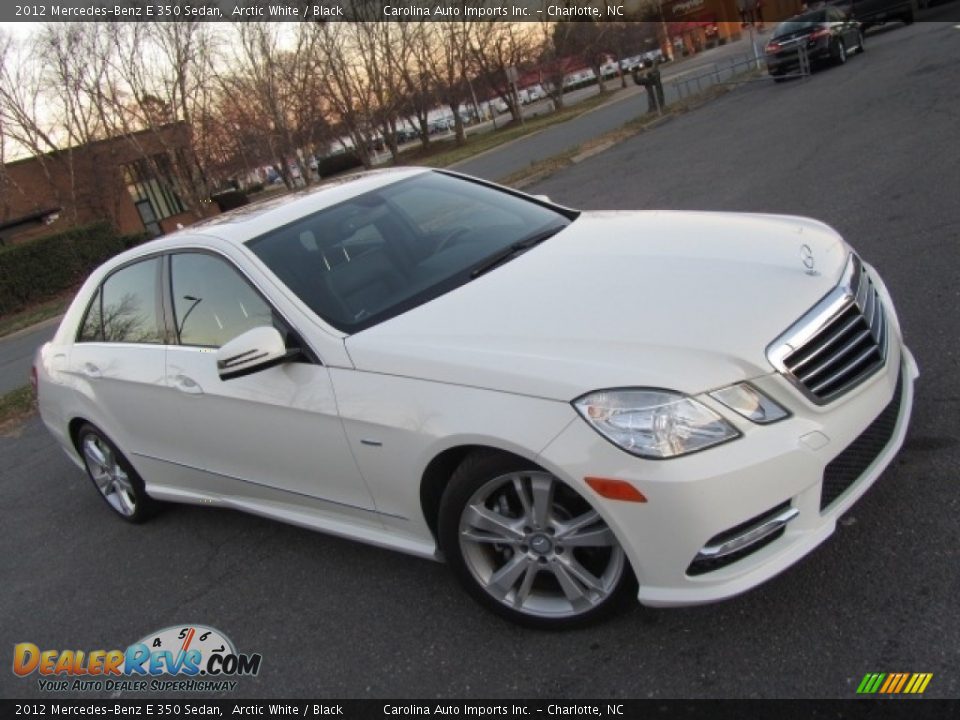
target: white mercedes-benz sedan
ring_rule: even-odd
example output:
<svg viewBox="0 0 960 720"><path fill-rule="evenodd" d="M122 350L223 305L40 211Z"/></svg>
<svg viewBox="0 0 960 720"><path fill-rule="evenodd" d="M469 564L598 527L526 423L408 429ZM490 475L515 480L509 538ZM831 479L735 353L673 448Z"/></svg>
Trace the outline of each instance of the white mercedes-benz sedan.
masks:
<svg viewBox="0 0 960 720"><path fill-rule="evenodd" d="M164 500L230 507L449 563L471 595L508 618L537 626L564 626L597 618L631 596L654 607L706 603L746 591L788 567L829 537L839 517L871 486L901 446L909 423L917 366L904 344L891 298L877 273L827 225L801 217L695 212L579 212L479 180L437 170L402 169L362 174L284 198L252 205L127 251L96 270L81 288L52 341L39 350L34 370L43 422L119 517L138 523Z"/></svg>

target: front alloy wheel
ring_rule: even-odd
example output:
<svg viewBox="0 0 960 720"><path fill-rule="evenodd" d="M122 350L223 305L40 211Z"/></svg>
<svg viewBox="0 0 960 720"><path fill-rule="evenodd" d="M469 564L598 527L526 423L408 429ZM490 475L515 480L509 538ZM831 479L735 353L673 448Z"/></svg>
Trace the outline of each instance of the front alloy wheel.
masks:
<svg viewBox="0 0 960 720"><path fill-rule="evenodd" d="M842 65L846 63L847 58L847 54L844 42L841 40L837 40L836 57L836 62L838 65Z"/></svg>
<svg viewBox="0 0 960 720"><path fill-rule="evenodd" d="M143 482L114 444L110 441L94 426L86 424L78 432L78 443L88 475L108 505L122 518L133 523L142 522L154 509L155 503L146 493Z"/></svg>
<svg viewBox="0 0 960 720"><path fill-rule="evenodd" d="M542 627L569 626L596 619L617 605L633 586L633 577L620 544L598 512L578 493L552 475L511 456L485 453L469 457L453 476L441 508L440 540L449 560L472 595L498 613L523 624Z"/></svg>

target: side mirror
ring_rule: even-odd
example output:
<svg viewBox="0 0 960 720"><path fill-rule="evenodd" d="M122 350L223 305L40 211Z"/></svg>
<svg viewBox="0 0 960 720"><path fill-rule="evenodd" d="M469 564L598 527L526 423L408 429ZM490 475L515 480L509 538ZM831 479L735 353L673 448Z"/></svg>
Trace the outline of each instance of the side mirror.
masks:
<svg viewBox="0 0 960 720"><path fill-rule="evenodd" d="M552 202L548 196L543 194L536 194L538 195L533 195L534 198L544 202Z"/></svg>
<svg viewBox="0 0 960 720"><path fill-rule="evenodd" d="M229 380L264 370L291 359L298 351L288 352L281 334L274 327L262 326L245 332L223 345L216 353L217 370L221 380Z"/></svg>

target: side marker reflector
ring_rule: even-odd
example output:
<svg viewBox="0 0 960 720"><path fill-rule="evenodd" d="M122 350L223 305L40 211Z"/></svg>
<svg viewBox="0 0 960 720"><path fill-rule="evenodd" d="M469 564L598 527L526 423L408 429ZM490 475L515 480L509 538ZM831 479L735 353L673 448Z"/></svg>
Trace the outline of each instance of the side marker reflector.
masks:
<svg viewBox="0 0 960 720"><path fill-rule="evenodd" d="M585 482L602 497L614 500L643 503L647 503L647 498L631 484L623 480L593 477L585 477Z"/></svg>

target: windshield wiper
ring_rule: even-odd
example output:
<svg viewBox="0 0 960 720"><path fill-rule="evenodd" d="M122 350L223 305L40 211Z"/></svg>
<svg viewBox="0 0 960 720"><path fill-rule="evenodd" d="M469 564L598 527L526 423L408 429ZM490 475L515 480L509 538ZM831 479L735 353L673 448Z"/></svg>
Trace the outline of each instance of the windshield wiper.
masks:
<svg viewBox="0 0 960 720"><path fill-rule="evenodd" d="M536 245L548 239L566 227L566 225L559 225L536 233L511 244L502 250L492 255L471 271L469 278L473 279L522 254Z"/></svg>

